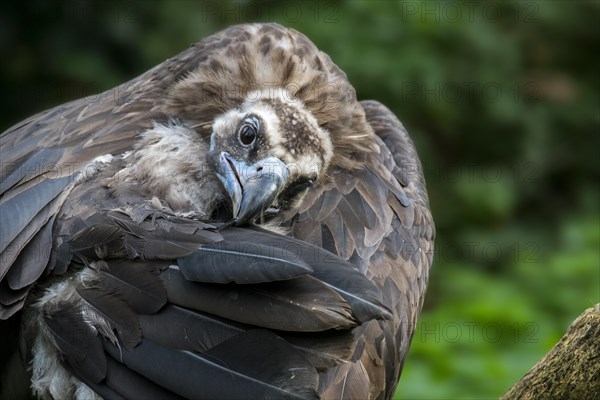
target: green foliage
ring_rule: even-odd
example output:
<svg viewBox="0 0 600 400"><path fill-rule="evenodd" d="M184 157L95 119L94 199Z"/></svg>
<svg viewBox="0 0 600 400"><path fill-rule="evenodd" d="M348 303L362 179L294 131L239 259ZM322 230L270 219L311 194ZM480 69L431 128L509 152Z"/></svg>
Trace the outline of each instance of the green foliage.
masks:
<svg viewBox="0 0 600 400"><path fill-rule="evenodd" d="M498 398L558 341L570 322L586 308L600 301L599 148L599 3L593 1L459 2L425 1L356 1L256 2L246 1L104 2L80 1L0 3L0 51L4 59L0 65L3 93L0 122L4 129L31 114L57 104L117 86L209 34L233 23L274 20L304 32L346 72L360 99L373 98L384 102L400 117L415 139L425 170L438 237L428 293L396 399Z"/></svg>

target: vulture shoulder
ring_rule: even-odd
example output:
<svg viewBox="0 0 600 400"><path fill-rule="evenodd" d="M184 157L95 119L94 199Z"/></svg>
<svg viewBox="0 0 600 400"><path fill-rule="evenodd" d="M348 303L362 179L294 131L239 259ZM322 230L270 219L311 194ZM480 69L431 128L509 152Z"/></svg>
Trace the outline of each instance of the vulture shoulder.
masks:
<svg viewBox="0 0 600 400"><path fill-rule="evenodd" d="M408 133L390 110L376 101L359 101L344 73L303 34L274 23L234 26L209 37L127 83L97 95L67 103L28 118L0 135L0 328L9 338L1 352L0 398L30 395L46 398L109 399L166 398L298 398L389 399L394 393L426 290L435 233L420 162Z"/></svg>

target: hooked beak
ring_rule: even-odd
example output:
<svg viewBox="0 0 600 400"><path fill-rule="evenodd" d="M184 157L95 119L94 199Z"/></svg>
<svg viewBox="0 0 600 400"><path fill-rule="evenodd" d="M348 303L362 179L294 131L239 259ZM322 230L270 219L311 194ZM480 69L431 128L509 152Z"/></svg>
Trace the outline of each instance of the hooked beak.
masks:
<svg viewBox="0 0 600 400"><path fill-rule="evenodd" d="M284 185L288 177L288 169L282 161L274 157L267 157L251 165L234 159L228 152L220 152L217 170L217 175L223 184L233 203L233 215L236 225L241 225L259 215L270 207L272 203Z"/></svg>

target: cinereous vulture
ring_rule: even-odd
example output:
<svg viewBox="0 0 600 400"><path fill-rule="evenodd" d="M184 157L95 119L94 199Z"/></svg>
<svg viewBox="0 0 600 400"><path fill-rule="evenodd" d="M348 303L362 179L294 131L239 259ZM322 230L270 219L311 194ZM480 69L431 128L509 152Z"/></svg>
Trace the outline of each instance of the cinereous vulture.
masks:
<svg viewBox="0 0 600 400"><path fill-rule="evenodd" d="M375 101L359 101L344 73L302 33L274 24L250 24L231 27L207 38L138 77L104 93L63 104L22 121L0 135L1 153L0 202L1 220L0 311L4 360L0 396L70 399L270 398L389 399L395 390L423 301L432 259L434 227L419 159L405 128L388 108Z"/></svg>

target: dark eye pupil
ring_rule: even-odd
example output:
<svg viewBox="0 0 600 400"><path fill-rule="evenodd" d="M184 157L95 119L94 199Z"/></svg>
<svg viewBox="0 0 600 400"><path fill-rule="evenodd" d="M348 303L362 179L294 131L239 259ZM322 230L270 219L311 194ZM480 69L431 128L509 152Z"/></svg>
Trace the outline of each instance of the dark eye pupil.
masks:
<svg viewBox="0 0 600 400"><path fill-rule="evenodd" d="M253 143L256 137L256 133L255 128L249 125L243 125L240 130L239 139L242 144L246 146L247 146Z"/></svg>

